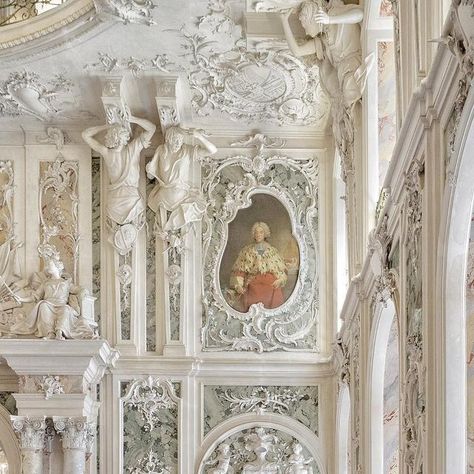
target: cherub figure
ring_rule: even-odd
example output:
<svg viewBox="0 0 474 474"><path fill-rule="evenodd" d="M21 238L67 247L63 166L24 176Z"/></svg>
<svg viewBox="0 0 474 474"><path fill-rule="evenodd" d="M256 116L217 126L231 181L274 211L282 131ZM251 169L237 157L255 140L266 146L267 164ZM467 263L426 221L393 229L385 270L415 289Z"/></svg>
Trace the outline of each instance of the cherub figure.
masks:
<svg viewBox="0 0 474 474"><path fill-rule="evenodd" d="M198 131L177 126L167 128L165 135L165 143L158 147L152 159L146 166L147 175L151 179L156 179L157 183L149 196L148 205L156 214L156 220L159 231L166 235L182 228L201 219L205 209L205 204L199 191L192 182L193 163L203 157L216 153L217 148ZM192 145L184 143L187 137L194 137L200 144Z"/></svg>
<svg viewBox="0 0 474 474"><path fill-rule="evenodd" d="M369 56L364 63L362 62L359 24L363 19L363 9L357 5L345 5L342 0L317 1L309 0L302 3L299 18L304 29L311 39L300 45L296 41L288 21L292 11L291 9L281 14L282 24L290 50L297 56L315 55L319 64L321 84L331 99L342 97L343 105L350 108L357 101L361 98L365 85L367 74L373 64L373 56Z"/></svg>
<svg viewBox="0 0 474 474"><path fill-rule="evenodd" d="M303 448L299 442L295 441L292 445L293 454L291 454L288 460L289 466L285 472L285 474L313 474L313 470L310 465L314 459L310 458L306 460L302 454Z"/></svg>

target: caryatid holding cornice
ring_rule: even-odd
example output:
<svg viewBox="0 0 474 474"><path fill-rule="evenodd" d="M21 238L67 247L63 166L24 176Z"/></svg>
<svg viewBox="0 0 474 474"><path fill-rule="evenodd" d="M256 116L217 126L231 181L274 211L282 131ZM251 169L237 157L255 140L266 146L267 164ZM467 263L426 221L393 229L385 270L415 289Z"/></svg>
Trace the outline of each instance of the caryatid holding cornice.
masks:
<svg viewBox="0 0 474 474"><path fill-rule="evenodd" d="M155 125L150 121L132 116L127 109L125 114L126 122L109 124L86 129L81 135L89 146L103 157L109 179L106 210L107 216L115 228L112 242L119 253L123 255L127 254L133 246L139 229L144 225L145 200L139 190L140 166L140 153L142 149L147 148L156 129ZM136 138L132 139L129 123L135 123L144 129ZM106 130L104 145L94 138L97 134Z"/></svg>
<svg viewBox="0 0 474 474"><path fill-rule="evenodd" d="M206 207L200 191L192 181L192 172L195 162L206 156L215 154L218 149L197 130L184 128L179 126L170 126L165 133L165 143L158 147L152 160L147 164L146 169L147 174L150 179L156 179L157 183L148 198L148 205L156 214L156 222L159 232L164 239L168 239L170 234L186 227L202 218ZM192 145L184 142L189 137L194 138L198 143Z"/></svg>
<svg viewBox="0 0 474 474"><path fill-rule="evenodd" d="M357 5L345 5L342 0L317 1L311 0L302 3L299 18L306 33L313 38L301 44L296 41L288 21L292 8L281 14L281 19L285 34L290 50L297 56L315 55L319 64L321 85L332 100L342 98L343 106L349 108L360 99L365 86L367 74L373 62L373 56L369 56L366 60L362 61L360 37L360 24L363 19L363 9ZM267 0L270 4L273 0Z"/></svg>

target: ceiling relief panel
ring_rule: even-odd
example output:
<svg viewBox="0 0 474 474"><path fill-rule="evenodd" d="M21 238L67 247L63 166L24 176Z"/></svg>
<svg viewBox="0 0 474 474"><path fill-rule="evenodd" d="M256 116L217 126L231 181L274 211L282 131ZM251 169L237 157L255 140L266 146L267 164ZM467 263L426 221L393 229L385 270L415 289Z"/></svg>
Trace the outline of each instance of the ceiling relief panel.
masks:
<svg viewBox="0 0 474 474"><path fill-rule="evenodd" d="M184 41L183 45L189 64L188 80L193 94L192 105L196 115L204 117L209 116L218 111L228 114L235 120L247 122L265 121L282 125L324 125L329 111L329 103L320 87L318 68L314 65L309 64L291 54L286 47L276 42L263 41L252 46L252 50L248 49L240 28L231 17L231 11L225 1L211 1L209 4L210 14L199 18L197 33L182 32Z"/></svg>
<svg viewBox="0 0 474 474"><path fill-rule="evenodd" d="M6 48L0 72L0 116L8 117L26 115L44 121L62 119L76 122L102 116L99 99L100 94L98 76L124 75L126 101L132 109L142 111L142 116L157 120L155 101L156 90L153 78L158 75L172 74L180 77L182 102L187 117L206 127L225 124L227 128L263 126L279 129L283 126L309 127L313 130L325 130L331 105L320 86L318 67L308 59L296 58L276 34L257 41L251 33L248 38L244 29L246 5L244 1L201 0L190 3L183 0L169 0L119 3L112 0L96 0L93 21L89 22L88 31L76 31L40 48L34 41L16 54ZM28 73L19 68L28 63ZM275 31L281 27L275 22ZM103 18L113 21L102 23Z"/></svg>
<svg viewBox="0 0 474 474"><path fill-rule="evenodd" d="M77 97L77 89L74 83L61 73L56 74L47 78L42 78L38 73L25 71L12 72L5 81L0 82L0 116L30 116L45 122L54 118L91 118L91 113L78 109Z"/></svg>

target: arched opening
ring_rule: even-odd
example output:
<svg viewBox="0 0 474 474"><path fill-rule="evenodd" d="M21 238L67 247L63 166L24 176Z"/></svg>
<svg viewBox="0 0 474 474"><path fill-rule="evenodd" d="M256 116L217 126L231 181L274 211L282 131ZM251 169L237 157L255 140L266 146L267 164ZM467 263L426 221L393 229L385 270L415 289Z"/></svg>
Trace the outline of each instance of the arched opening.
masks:
<svg viewBox="0 0 474 474"><path fill-rule="evenodd" d="M391 2L387 0L369 0L365 5L364 56L373 55L375 60L374 66L368 74L364 104L367 168L368 196L369 211L375 220L375 213L391 158L397 135L397 111L396 54L395 50L393 14Z"/></svg>
<svg viewBox="0 0 474 474"><path fill-rule="evenodd" d="M442 233L439 240L441 300L441 316L442 326L439 330L439 342L445 349L440 391L444 399L444 471L453 474L465 474L467 465L467 397L466 356L467 349L466 332L467 325L466 310L466 267L468 259L468 249L474 193L474 159L472 152L474 145L474 94L472 89L466 101L457 132L454 152L451 159L455 163L454 172L454 187L446 192L444 210L440 228Z"/></svg>
<svg viewBox="0 0 474 474"><path fill-rule="evenodd" d="M371 338L371 360L369 376L370 405L370 465L372 474L393 474L398 472L399 434L399 400L400 396L399 379L399 364L400 366L398 319L393 301L389 299L385 306L381 305L376 308L375 312Z"/></svg>
<svg viewBox="0 0 474 474"><path fill-rule="evenodd" d="M21 470L21 462L20 451L17 439L10 422L10 413L2 406L0 406L0 474L20 474Z"/></svg>
<svg viewBox="0 0 474 474"><path fill-rule="evenodd" d="M337 452L336 460L337 464L336 469L337 474L350 474L349 458L350 452L350 391L347 384L343 384L340 388L337 411L337 442L336 446Z"/></svg>
<svg viewBox="0 0 474 474"><path fill-rule="evenodd" d="M341 176L341 172L340 157L336 151L334 170L334 174L333 178L334 186L334 207L335 219L334 232L336 242L335 249L337 249L335 253L336 280L337 284L336 297L336 305L338 318L337 323L337 330L340 331L343 322L340 317L342 308L349 284L349 267L348 246L346 210L346 188Z"/></svg>

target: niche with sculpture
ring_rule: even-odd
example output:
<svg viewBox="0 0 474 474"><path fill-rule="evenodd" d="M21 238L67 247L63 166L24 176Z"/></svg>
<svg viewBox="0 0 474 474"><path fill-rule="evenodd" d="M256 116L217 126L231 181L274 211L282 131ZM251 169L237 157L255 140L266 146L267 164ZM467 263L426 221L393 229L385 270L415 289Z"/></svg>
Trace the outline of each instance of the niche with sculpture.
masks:
<svg viewBox="0 0 474 474"><path fill-rule="evenodd" d="M202 343L204 351L318 351L318 338L317 327L319 298L318 219L318 166L315 157L298 159L277 155L266 156L265 151L259 150L255 157L238 155L221 160L203 160L203 194L208 204L203 220L203 296L203 318Z"/></svg>

